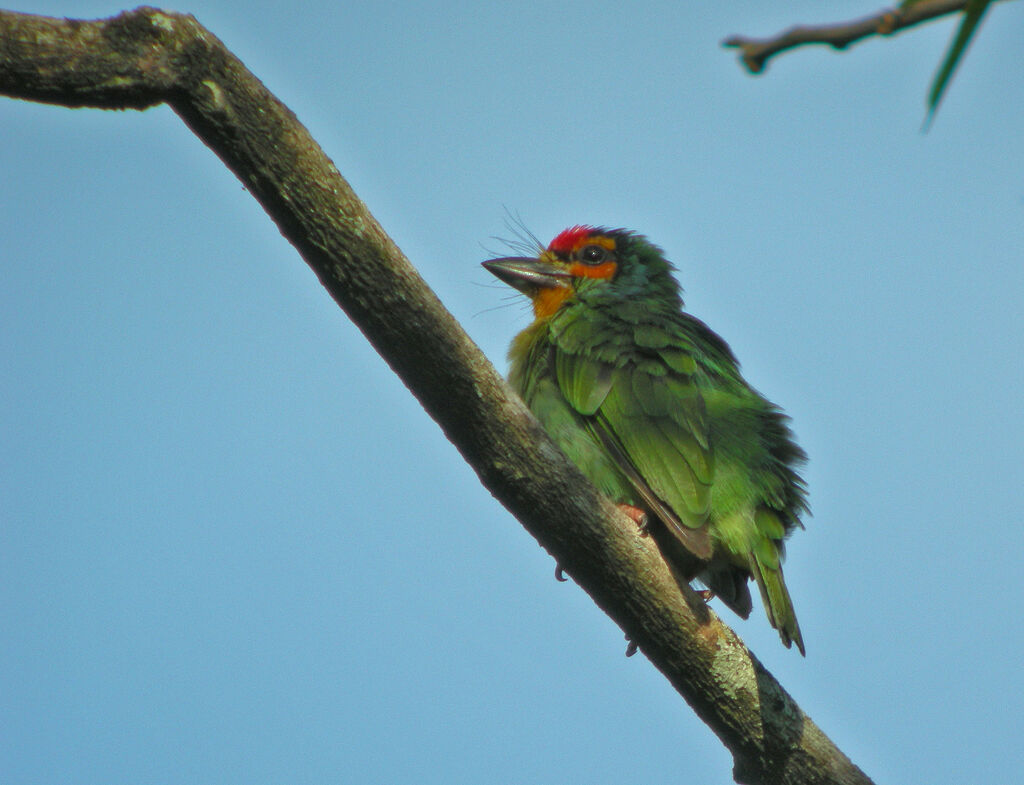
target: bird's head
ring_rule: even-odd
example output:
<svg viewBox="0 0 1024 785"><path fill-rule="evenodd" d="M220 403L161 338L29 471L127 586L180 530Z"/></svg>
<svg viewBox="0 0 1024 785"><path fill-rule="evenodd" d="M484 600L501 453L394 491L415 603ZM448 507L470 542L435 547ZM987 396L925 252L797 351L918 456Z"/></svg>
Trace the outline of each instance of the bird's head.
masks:
<svg viewBox="0 0 1024 785"><path fill-rule="evenodd" d="M530 297L536 318L550 317L565 304L575 300L601 304L612 304L626 300L641 300L653 308L663 306L677 311L681 304L679 287L670 272L674 269L661 250L642 236L624 229L612 229L578 225L562 231L535 257L503 257L483 262L483 266L504 282Z"/></svg>

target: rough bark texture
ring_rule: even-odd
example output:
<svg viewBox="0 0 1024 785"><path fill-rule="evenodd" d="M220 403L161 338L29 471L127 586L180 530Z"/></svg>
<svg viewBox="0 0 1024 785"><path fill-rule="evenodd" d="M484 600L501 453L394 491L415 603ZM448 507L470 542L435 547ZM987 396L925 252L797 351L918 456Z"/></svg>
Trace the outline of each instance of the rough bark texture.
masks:
<svg viewBox="0 0 1024 785"><path fill-rule="evenodd" d="M868 783L869 779L834 746L728 628L671 575L651 539L638 536L635 526L594 490L547 437L543 430L417 274L297 119L218 40L192 17L143 7L106 20L83 22L0 12L0 94L61 105L140 109L166 101L243 182L318 276L321 282L433 417L490 490L622 628L734 754L736 781L748 783Z"/></svg>

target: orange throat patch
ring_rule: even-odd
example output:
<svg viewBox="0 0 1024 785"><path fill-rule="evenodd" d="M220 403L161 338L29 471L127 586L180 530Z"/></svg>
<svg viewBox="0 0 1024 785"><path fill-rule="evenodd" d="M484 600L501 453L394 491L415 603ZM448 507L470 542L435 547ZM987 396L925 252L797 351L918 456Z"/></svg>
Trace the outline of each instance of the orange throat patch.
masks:
<svg viewBox="0 0 1024 785"><path fill-rule="evenodd" d="M536 318L541 319L549 317L555 313L559 308L573 293L572 287L567 285L540 289L532 300L534 314Z"/></svg>

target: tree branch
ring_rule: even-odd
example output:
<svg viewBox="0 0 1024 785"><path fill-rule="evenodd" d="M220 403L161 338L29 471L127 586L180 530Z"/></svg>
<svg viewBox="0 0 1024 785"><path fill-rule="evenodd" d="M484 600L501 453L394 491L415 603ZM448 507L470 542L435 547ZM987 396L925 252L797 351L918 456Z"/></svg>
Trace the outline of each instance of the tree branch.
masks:
<svg viewBox="0 0 1024 785"><path fill-rule="evenodd" d="M825 44L841 50L862 39L876 35L885 36L892 35L905 29L947 15L962 11L969 0L921 0L911 6L886 9L867 17L837 24L809 26L797 25L771 38L756 39L740 35L733 35L722 42L723 47L739 49L739 59L749 72L757 74L762 72L771 58L780 53L796 47L811 44Z"/></svg>
<svg viewBox="0 0 1024 785"><path fill-rule="evenodd" d="M732 632L669 572L654 543L593 488L553 443L415 271L297 119L217 39L190 16L143 7L103 21L62 20L0 11L0 94L73 107L142 108L166 102L245 184L336 300L433 417L487 487L623 629L734 754L736 781L751 783L869 783L869 779L831 743Z"/></svg>

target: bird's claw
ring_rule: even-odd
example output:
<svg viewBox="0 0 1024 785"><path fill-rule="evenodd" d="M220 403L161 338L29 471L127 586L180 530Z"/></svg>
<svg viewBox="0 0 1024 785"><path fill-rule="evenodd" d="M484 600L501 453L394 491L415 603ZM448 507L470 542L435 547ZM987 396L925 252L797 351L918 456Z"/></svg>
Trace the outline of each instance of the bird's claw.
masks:
<svg viewBox="0 0 1024 785"><path fill-rule="evenodd" d="M564 575L563 569L560 564L556 564L555 573L555 579L559 582L565 582L569 579Z"/></svg>
<svg viewBox="0 0 1024 785"><path fill-rule="evenodd" d="M641 514L640 518L637 522L638 532L641 537L648 537L650 533L650 519L647 513L645 512Z"/></svg>

